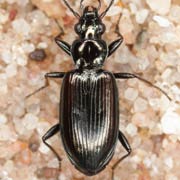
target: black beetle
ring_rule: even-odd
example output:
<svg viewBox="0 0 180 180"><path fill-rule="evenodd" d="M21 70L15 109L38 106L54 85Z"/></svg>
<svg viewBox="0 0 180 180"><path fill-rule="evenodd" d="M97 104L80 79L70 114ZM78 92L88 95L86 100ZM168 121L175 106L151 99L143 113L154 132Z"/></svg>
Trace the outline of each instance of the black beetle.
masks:
<svg viewBox="0 0 180 180"><path fill-rule="evenodd" d="M105 31L105 26L102 22L102 19L113 4L114 0L112 0L106 10L99 15L97 11L101 8L96 8L92 6L88 6L83 8L82 4L83 0L81 0L81 8L84 10L82 16L73 10L66 0L63 0L66 5L79 21L75 26L75 31L79 37L70 45L56 37L55 41L74 61L77 68L67 73L63 72L52 72L45 75L46 80L46 85L37 90L35 93L48 85L48 78L63 78L60 101L60 119L59 123L52 127L43 137L43 142L54 152L60 163L61 159L55 150L46 141L55 134L60 132L63 144L66 152L71 162L78 170L87 175L95 175L104 169L111 159L114 153L116 145L118 139L127 152L121 159L116 162L112 169L115 169L119 162L129 155L131 152L131 148L126 138L119 129L119 113L118 92L115 78L122 79L137 78L153 86L161 91L170 99L165 92L148 81L134 74L126 73L113 73L103 70L102 67L105 60L108 57L119 47L123 40L123 39L119 32L119 38L111 43L108 47L107 43L100 37Z"/></svg>

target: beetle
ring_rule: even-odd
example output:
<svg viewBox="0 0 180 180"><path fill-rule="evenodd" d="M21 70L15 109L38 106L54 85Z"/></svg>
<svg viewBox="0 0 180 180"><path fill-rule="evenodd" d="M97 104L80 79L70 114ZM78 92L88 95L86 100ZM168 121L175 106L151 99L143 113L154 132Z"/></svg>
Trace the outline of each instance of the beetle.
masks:
<svg viewBox="0 0 180 180"><path fill-rule="evenodd" d="M71 56L75 64L76 68L68 72L52 72L45 74L46 81L46 85L37 90L36 92L48 86L48 78L63 78L61 90L59 111L60 113L59 123L50 128L42 138L43 142L51 149L60 162L61 158L51 145L47 143L47 140L57 133L60 133L64 148L71 163L81 172L88 176L95 175L104 169L113 157L113 156L118 139L127 153L114 164L112 168L112 172L123 159L130 155L131 151L130 145L124 134L119 129L119 111L118 92L116 83L116 79L123 79L136 78L154 87L162 92L170 99L170 97L162 90L148 81L137 75L129 73L112 73L102 69L105 60L121 45L123 38L119 32L119 38L108 45L102 38L105 31L105 26L102 21L103 18L113 4L114 0L112 0L104 12L99 15L99 10L101 5L99 0L99 7L87 6L85 8L82 6L83 0L81 0L80 6L83 10L83 14L81 16L76 12L72 8L66 0L62 0L65 4L78 20L78 22L74 28L78 36L78 38L70 45L56 36L55 41L60 48L70 56Z"/></svg>

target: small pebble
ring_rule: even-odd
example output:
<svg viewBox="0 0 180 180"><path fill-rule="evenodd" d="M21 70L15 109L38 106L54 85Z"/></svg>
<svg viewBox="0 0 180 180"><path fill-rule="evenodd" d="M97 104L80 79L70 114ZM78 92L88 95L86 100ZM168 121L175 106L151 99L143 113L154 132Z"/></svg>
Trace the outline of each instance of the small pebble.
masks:
<svg viewBox="0 0 180 180"><path fill-rule="evenodd" d="M19 140L15 141L13 144L12 143L10 147L11 149L14 153L18 153L24 150L28 147L27 143Z"/></svg>
<svg viewBox="0 0 180 180"><path fill-rule="evenodd" d="M49 45L45 42L40 42L37 46L38 49L46 49L48 46Z"/></svg>
<svg viewBox="0 0 180 180"><path fill-rule="evenodd" d="M21 157L20 155L19 161L25 165L30 165L32 160L32 152L27 148L21 152Z"/></svg>
<svg viewBox="0 0 180 180"><path fill-rule="evenodd" d="M146 9L141 9L143 10L137 11L136 16L136 22L140 24L143 24L145 21L149 13L150 12Z"/></svg>
<svg viewBox="0 0 180 180"><path fill-rule="evenodd" d="M155 164L153 167L152 165L152 169L153 175L157 175L159 172L158 168Z"/></svg>
<svg viewBox="0 0 180 180"><path fill-rule="evenodd" d="M8 13L5 11L1 9L0 10L0 24L5 24L8 20Z"/></svg>
<svg viewBox="0 0 180 180"><path fill-rule="evenodd" d="M48 3L50 3L54 1L52 0L43 0L43 2Z"/></svg>
<svg viewBox="0 0 180 180"><path fill-rule="evenodd" d="M59 166L59 160L58 162L57 158L56 158L52 159L52 160L48 162L48 167L53 168L58 168Z"/></svg>
<svg viewBox="0 0 180 180"><path fill-rule="evenodd" d="M42 141L38 150L42 153L45 154L47 154L51 151L50 150Z"/></svg>
<svg viewBox="0 0 180 180"><path fill-rule="evenodd" d="M129 6L132 13L132 14L136 14L137 10L137 8L136 4L132 3L130 3Z"/></svg>
<svg viewBox="0 0 180 180"><path fill-rule="evenodd" d="M17 65L14 63L10 64L6 67L5 71L7 76L8 77L12 77L16 75L17 73Z"/></svg>
<svg viewBox="0 0 180 180"><path fill-rule="evenodd" d="M31 30L31 28L29 24L25 19L21 18L19 19L17 19L12 22L12 26L14 30L18 33L23 36L25 36L29 35L29 34Z"/></svg>
<svg viewBox="0 0 180 180"><path fill-rule="evenodd" d="M4 50L1 54L1 57L3 61L7 64L10 64L11 63L13 59L13 55L9 49Z"/></svg>
<svg viewBox="0 0 180 180"><path fill-rule="evenodd" d="M165 165L169 167L168 168L172 169L173 167L173 161L171 157L167 157L164 161Z"/></svg>
<svg viewBox="0 0 180 180"><path fill-rule="evenodd" d="M32 152L36 152L39 148L39 142L32 142L29 144L29 148Z"/></svg>
<svg viewBox="0 0 180 180"><path fill-rule="evenodd" d="M36 104L30 104L27 108L27 112L30 113L35 114L33 115L38 115L38 114L40 111L40 106L38 102L38 104L34 103Z"/></svg>
<svg viewBox="0 0 180 180"><path fill-rule="evenodd" d="M174 5L170 7L172 8L171 9L168 18L169 16L169 19L176 23L179 23L180 21L180 6L178 5Z"/></svg>
<svg viewBox="0 0 180 180"><path fill-rule="evenodd" d="M45 177L43 178L47 179L52 178L53 179L57 179L57 178L59 175L59 169L57 168L53 168L45 167L40 169L39 169L37 174L39 178Z"/></svg>
<svg viewBox="0 0 180 180"><path fill-rule="evenodd" d="M6 163L5 162L3 169L4 167L4 169L8 174L12 172L14 168L14 162L11 160L7 160Z"/></svg>
<svg viewBox="0 0 180 180"><path fill-rule="evenodd" d="M0 87L0 91L1 95L9 93L8 92L8 87L6 83L2 83Z"/></svg>
<svg viewBox="0 0 180 180"><path fill-rule="evenodd" d="M170 74L171 76L172 70L170 68L168 68L166 69L165 70L162 74L161 76L165 81L168 77L169 79Z"/></svg>
<svg viewBox="0 0 180 180"><path fill-rule="evenodd" d="M147 109L148 105L147 101L144 99L140 97L138 97L134 103L134 111L137 112L143 112Z"/></svg>
<svg viewBox="0 0 180 180"><path fill-rule="evenodd" d="M179 178L173 174L169 173L171 174L167 174L165 177L165 180L179 180Z"/></svg>
<svg viewBox="0 0 180 180"><path fill-rule="evenodd" d="M137 155L133 155L135 156L131 156L131 161L137 163L137 164L141 162L141 157Z"/></svg>
<svg viewBox="0 0 180 180"><path fill-rule="evenodd" d="M35 50L35 48L34 44L30 43L25 43L27 42L23 43L22 44L21 46L23 51L27 53L29 53Z"/></svg>
<svg viewBox="0 0 180 180"><path fill-rule="evenodd" d="M119 15L121 13L122 9L121 7L117 6L112 6L110 10L108 11L106 16L112 16Z"/></svg>
<svg viewBox="0 0 180 180"><path fill-rule="evenodd" d="M23 66L27 65L27 62L28 60L26 56L20 56L16 58L16 61L18 65Z"/></svg>
<svg viewBox="0 0 180 180"><path fill-rule="evenodd" d="M143 162L146 166L148 168L150 168L152 164L152 160L150 158L146 157Z"/></svg>
<svg viewBox="0 0 180 180"><path fill-rule="evenodd" d="M43 61L46 57L47 56L45 51L43 50L45 49L35 49L34 51L29 54L29 57L33 60L39 61Z"/></svg>
<svg viewBox="0 0 180 180"><path fill-rule="evenodd" d="M0 114L0 124L5 124L7 122L7 118L4 114Z"/></svg>
<svg viewBox="0 0 180 180"><path fill-rule="evenodd" d="M143 71L147 69L150 64L149 60L146 58L144 59L139 59L138 65L139 69L139 70Z"/></svg>
<svg viewBox="0 0 180 180"><path fill-rule="evenodd" d="M9 13L9 20L12 21L15 19L18 12L16 9L11 9Z"/></svg>
<svg viewBox="0 0 180 180"><path fill-rule="evenodd" d="M150 7L151 9L157 13L162 14L160 15L164 15L168 13L170 9L171 4L171 0L146 0L146 2Z"/></svg>
<svg viewBox="0 0 180 180"><path fill-rule="evenodd" d="M0 127L0 141L11 141L15 139L16 138L15 134L9 126L4 124L1 124Z"/></svg>
<svg viewBox="0 0 180 180"><path fill-rule="evenodd" d="M29 130L31 130L37 128L38 122L38 117L33 114L29 113L28 114L27 113L23 119L22 123L26 129L27 128Z"/></svg>
<svg viewBox="0 0 180 180"><path fill-rule="evenodd" d="M162 128L163 132L166 134L175 134L180 135L180 116L176 113L170 110L171 111L167 111L163 116L161 120Z"/></svg>
<svg viewBox="0 0 180 180"><path fill-rule="evenodd" d="M128 126L126 128L126 130L129 135L133 137L134 136L137 134L137 127L133 124L132 123L128 124Z"/></svg>
<svg viewBox="0 0 180 180"><path fill-rule="evenodd" d="M138 94L138 91L136 89L132 88L127 88L129 89L126 89L124 96L125 98L131 101L133 101L137 98Z"/></svg>
<svg viewBox="0 0 180 180"><path fill-rule="evenodd" d="M47 122L43 121L45 122L42 122L40 121L37 126L36 129L39 135L42 136L45 134L51 125Z"/></svg>
<svg viewBox="0 0 180 180"><path fill-rule="evenodd" d="M66 176L63 174L61 172L58 178L58 180L67 180Z"/></svg>
<svg viewBox="0 0 180 180"><path fill-rule="evenodd" d="M132 121L136 126L141 127L148 127L149 123L148 124L149 120L145 113L142 113L138 112L140 113L135 113L132 117Z"/></svg>
<svg viewBox="0 0 180 180"><path fill-rule="evenodd" d="M27 5L28 4L30 0L18 0L17 2L19 6L23 6L23 7Z"/></svg>
<svg viewBox="0 0 180 180"><path fill-rule="evenodd" d="M161 16L157 16L157 15L153 17L153 20L157 22L158 23L160 27L169 27L170 25L170 24L169 20Z"/></svg>

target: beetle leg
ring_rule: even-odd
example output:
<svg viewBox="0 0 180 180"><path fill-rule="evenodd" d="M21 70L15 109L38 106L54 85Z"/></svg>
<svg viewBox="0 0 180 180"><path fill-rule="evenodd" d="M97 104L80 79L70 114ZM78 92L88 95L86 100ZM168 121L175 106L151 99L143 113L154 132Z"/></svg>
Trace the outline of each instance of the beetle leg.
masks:
<svg viewBox="0 0 180 180"><path fill-rule="evenodd" d="M59 162L59 170L61 166L61 161L62 159L61 158L52 146L45 141L47 140L56 134L60 131L60 126L61 125L57 124L55 125L48 130L42 138L43 143L50 148L50 149L54 154L58 160Z"/></svg>
<svg viewBox="0 0 180 180"><path fill-rule="evenodd" d="M123 41L123 37L120 33L119 27L119 23L121 16L122 15L120 15L116 24L115 31L114 31L117 35L119 38L111 43L109 46L109 50L108 57L120 46Z"/></svg>
<svg viewBox="0 0 180 180"><path fill-rule="evenodd" d="M49 86L49 82L48 78L63 78L65 74L65 72L49 72L51 73L46 73L45 76L45 85L36 90L30 94L25 97L26 99L37 93L42 90Z"/></svg>
<svg viewBox="0 0 180 180"><path fill-rule="evenodd" d="M58 35L55 39L55 41L59 47L69 55L71 55L71 46L66 42L59 39L59 37Z"/></svg>
<svg viewBox="0 0 180 180"><path fill-rule="evenodd" d="M131 151L132 151L129 143L124 134L119 130L118 138L120 142L127 152L127 154L120 158L112 167L112 180L114 179L114 171L120 162L128 156L130 155Z"/></svg>
<svg viewBox="0 0 180 180"><path fill-rule="evenodd" d="M129 73L114 73L115 78L120 79L127 79L134 78L138 79L147 84L155 88L161 92L171 101L172 99L168 96L166 92L157 86L153 84L147 80L137 75Z"/></svg>
<svg viewBox="0 0 180 180"><path fill-rule="evenodd" d="M123 41L123 37L121 36L120 38L114 41L109 45L108 49L109 49L108 53L108 57L120 46Z"/></svg>

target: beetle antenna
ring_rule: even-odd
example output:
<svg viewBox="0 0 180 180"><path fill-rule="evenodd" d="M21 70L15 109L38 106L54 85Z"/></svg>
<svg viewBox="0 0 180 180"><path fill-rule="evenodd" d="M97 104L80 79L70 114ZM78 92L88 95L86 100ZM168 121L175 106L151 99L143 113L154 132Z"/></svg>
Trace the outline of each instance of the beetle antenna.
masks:
<svg viewBox="0 0 180 180"><path fill-rule="evenodd" d="M80 3L80 7L82 11L84 9L83 2L85 0L81 0Z"/></svg>
<svg viewBox="0 0 180 180"><path fill-rule="evenodd" d="M65 4L74 15L75 17L79 19L80 17L80 16L77 12L76 13L66 0L63 0L63 1ZM82 1L84 0L80 0Z"/></svg>
<svg viewBox="0 0 180 180"><path fill-rule="evenodd" d="M101 13L100 18L102 19L106 14L111 7L114 2L114 0L111 0L110 4L109 5L105 11Z"/></svg>

